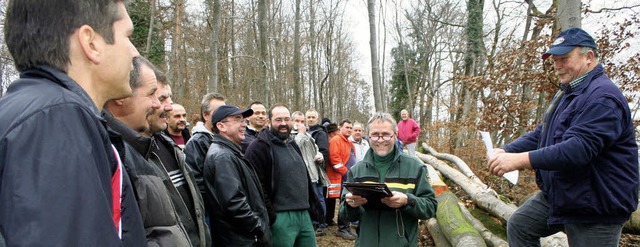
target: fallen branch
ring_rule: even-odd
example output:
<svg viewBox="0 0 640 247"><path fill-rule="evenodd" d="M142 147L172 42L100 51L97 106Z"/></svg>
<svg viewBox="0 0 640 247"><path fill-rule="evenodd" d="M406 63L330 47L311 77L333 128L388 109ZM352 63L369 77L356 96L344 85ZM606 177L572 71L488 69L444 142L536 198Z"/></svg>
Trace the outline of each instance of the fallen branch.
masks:
<svg viewBox="0 0 640 247"><path fill-rule="evenodd" d="M422 146L425 150L428 153L441 160L445 160L450 162L454 164L463 174L470 178L475 182L480 185L486 188L490 188L480 180L464 161L458 157L454 155L444 153L440 153L425 143L423 143Z"/></svg>
<svg viewBox="0 0 640 247"><path fill-rule="evenodd" d="M505 203L497 198L494 191L479 185L472 179L462 174L457 170L449 166L442 161L438 160L434 156L416 153L417 156L426 163L432 166L446 177L448 178L461 187L472 199L479 207L492 214L506 221L510 218L517 208L515 205Z"/></svg>

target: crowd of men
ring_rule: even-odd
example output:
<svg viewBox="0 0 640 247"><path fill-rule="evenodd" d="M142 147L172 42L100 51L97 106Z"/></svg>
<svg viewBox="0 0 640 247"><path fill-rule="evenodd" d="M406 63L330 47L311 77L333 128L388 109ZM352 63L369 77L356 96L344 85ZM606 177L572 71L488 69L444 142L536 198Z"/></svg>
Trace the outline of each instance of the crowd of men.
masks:
<svg viewBox="0 0 640 247"><path fill-rule="evenodd" d="M362 124L356 123L358 135L351 138L352 124L348 119L336 124L320 125L318 111L293 112L284 104L265 105L257 100L244 109L225 104L225 98L217 93L204 94L200 107L200 120L189 130L186 107L173 102L171 86L163 72L136 51L129 38L134 28L123 1L109 0L86 4L81 1L52 0L44 3L26 0L8 2L4 39L21 74L0 100L0 176L0 246L317 246L316 236L326 234L327 225L332 224L338 201L345 207L341 185L349 169L370 153ZM433 216L435 205L432 192L420 200L428 210L419 215L405 213L414 221ZM356 234L341 228L342 238L355 239ZM395 121L389 118L389 131L396 133ZM381 139L380 143L391 142L395 148L395 140ZM427 179L417 171L415 179Z"/></svg>
<svg viewBox="0 0 640 247"><path fill-rule="evenodd" d="M187 127L187 109L172 101L172 89L163 72L139 54L130 41L133 25L122 1L105 0L96 2L11 0L6 8L5 41L21 74L0 100L0 246L317 246L317 236L326 235L328 225L338 224L337 236L354 241L355 246L418 246L418 220L434 217L438 205L425 168L413 155L420 128L404 109L399 124L389 113L375 113L366 124L344 119L335 124L326 118L322 122L316 110L294 111L284 104L267 105L255 100L245 109L226 104L224 96L214 92L204 95L200 107L200 120L190 131ZM623 222L637 205L637 152L627 115L628 107L609 81L588 76L569 86L579 88L583 81L595 80L606 85L608 94L591 108L593 112L583 128L615 129L615 136L603 134L608 142L600 142L594 136L590 147L606 145L616 153L613 157L590 155L595 161L577 159L587 165L597 162L627 175L606 199L620 203L605 207L599 204L590 212L591 201L579 201L593 217L576 214L566 215L566 208L547 198L545 193L574 198L551 189L551 179L569 179L560 172L550 173L555 163L544 153L516 153L534 150L542 130L551 133L544 145L563 144L554 132L539 129L498 151L489 162L491 172L499 175L512 169L536 167L543 176L545 196L535 196L514 215L519 221L509 222L510 243L532 245L538 238L559 230L545 228L546 218L565 225L572 242L580 232L592 235L599 244L616 243ZM386 197L374 198L351 192L342 187L344 182L383 183L393 192ZM603 70L595 64L593 49L566 58L567 49L550 49L558 68L570 58L582 61L585 66L579 72ZM601 171L594 168L581 173L582 177L597 176ZM579 30L573 31L589 45L596 44ZM525 233L526 223L538 226L533 235ZM409 151L405 154L397 143L400 138ZM597 194L607 186L593 183ZM531 220L529 212L535 211L541 216ZM634 161L635 167L616 166ZM548 122L544 122L561 127L565 122ZM616 149L613 142L621 142L622 148ZM596 225L572 224L585 221ZM551 211L540 210L554 205Z"/></svg>

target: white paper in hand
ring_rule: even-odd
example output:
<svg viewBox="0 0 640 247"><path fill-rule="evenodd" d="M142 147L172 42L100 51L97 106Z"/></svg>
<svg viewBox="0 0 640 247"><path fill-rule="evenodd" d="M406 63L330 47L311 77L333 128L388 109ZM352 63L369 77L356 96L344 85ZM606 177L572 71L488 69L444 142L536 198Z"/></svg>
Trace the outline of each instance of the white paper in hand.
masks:
<svg viewBox="0 0 640 247"><path fill-rule="evenodd" d="M487 157L490 158L493 156L493 146L491 138L488 132L483 131L479 131L481 135L483 141L487 150ZM503 177L509 181L511 183L515 185L517 183L519 176L519 171L517 170L513 170L515 171L508 172L504 174L503 173Z"/></svg>

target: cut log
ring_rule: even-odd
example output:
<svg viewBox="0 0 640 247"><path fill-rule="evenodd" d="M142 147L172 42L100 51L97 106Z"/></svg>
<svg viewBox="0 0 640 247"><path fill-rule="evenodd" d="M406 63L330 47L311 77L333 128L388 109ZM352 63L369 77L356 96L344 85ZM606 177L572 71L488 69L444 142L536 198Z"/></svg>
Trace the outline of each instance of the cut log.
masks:
<svg viewBox="0 0 640 247"><path fill-rule="evenodd" d="M439 195L441 192L446 191L448 190L448 186L444 182L442 178L442 174L439 172L432 166L422 162L427 168L427 169L429 176L429 181L435 193L435 195Z"/></svg>
<svg viewBox="0 0 640 247"><path fill-rule="evenodd" d="M484 224L474 217L473 216L464 205L459 205L462 213L467 220L479 231L485 242L487 246L494 247L508 247L508 243L504 240L494 234L485 227Z"/></svg>
<svg viewBox="0 0 640 247"><path fill-rule="evenodd" d="M436 246L439 247L451 247L451 243L449 242L444 234L440 228L440 227L436 218L432 218L427 221L427 228L429 231L429 233L434 241Z"/></svg>
<svg viewBox="0 0 640 247"><path fill-rule="evenodd" d="M445 191L436 197L438 204L436 215L440 228L451 244L453 246L486 246L484 240L480 234L466 219L462 213L458 203L459 201L457 197L451 192Z"/></svg>

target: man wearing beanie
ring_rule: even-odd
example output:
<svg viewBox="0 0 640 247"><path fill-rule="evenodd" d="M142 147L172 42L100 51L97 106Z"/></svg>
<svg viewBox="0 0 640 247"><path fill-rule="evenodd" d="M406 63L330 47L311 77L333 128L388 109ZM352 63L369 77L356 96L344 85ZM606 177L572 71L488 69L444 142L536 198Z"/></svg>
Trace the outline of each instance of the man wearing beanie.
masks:
<svg viewBox="0 0 640 247"><path fill-rule="evenodd" d="M500 176L507 172L519 169L535 169L536 181L541 192L528 199L510 218L507 225L507 235L510 246L540 246L539 239L561 231L566 232L570 246L618 246L622 228L638 205L638 151L629 107L625 98L619 89L607 76L602 65L598 64L597 46L593 38L581 28L571 28L560 33L549 50L542 55L543 60L551 56L559 80L560 88L547 108L542 123L535 129L502 148L494 149L493 157L489 158L488 165L491 173Z"/></svg>

